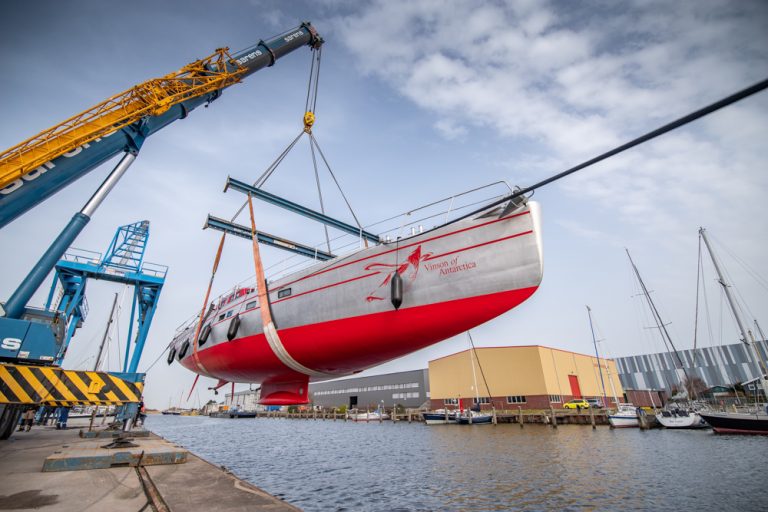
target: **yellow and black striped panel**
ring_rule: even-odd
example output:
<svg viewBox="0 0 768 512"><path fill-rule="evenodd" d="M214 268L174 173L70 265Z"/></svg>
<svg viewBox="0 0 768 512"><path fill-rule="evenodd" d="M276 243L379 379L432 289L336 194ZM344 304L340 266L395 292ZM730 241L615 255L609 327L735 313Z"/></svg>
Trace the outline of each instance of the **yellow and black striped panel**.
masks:
<svg viewBox="0 0 768 512"><path fill-rule="evenodd" d="M143 382L136 383L127 381L113 375L103 372L64 370L60 368L4 364L0 364L0 403L37 404L69 406L70 405L119 405L132 402L140 402L143 390Z"/></svg>

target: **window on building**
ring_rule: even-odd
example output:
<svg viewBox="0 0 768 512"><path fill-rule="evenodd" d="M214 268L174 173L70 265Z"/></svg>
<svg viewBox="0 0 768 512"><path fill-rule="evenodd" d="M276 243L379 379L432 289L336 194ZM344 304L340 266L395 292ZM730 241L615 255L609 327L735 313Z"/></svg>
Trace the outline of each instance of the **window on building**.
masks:
<svg viewBox="0 0 768 512"><path fill-rule="evenodd" d="M473 403L478 404L490 404L490 398L488 397L481 397L473 399Z"/></svg>
<svg viewBox="0 0 768 512"><path fill-rule="evenodd" d="M527 403L526 396L518 395L516 396L507 396L507 403L510 404Z"/></svg>
<svg viewBox="0 0 768 512"><path fill-rule="evenodd" d="M218 318L218 320L224 320L226 315L225 314L221 314Z"/></svg>
<svg viewBox="0 0 768 512"><path fill-rule="evenodd" d="M458 399L456 398L447 398L445 399L444 400L444 404L447 405L458 405Z"/></svg>
<svg viewBox="0 0 768 512"><path fill-rule="evenodd" d="M232 312L231 310L226 313L226 318L228 318L232 316L233 312L233 310Z"/></svg>
<svg viewBox="0 0 768 512"><path fill-rule="evenodd" d="M248 310L252 309L256 307L258 303L257 301L253 301L246 304L245 309Z"/></svg>
<svg viewBox="0 0 768 512"><path fill-rule="evenodd" d="M562 403L562 399L561 395L549 395L549 399L550 403Z"/></svg>

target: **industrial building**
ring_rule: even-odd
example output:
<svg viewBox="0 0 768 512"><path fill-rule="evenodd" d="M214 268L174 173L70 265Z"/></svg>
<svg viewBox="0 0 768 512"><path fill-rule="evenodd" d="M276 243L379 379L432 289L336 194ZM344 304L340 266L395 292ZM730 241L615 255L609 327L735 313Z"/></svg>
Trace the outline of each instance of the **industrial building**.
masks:
<svg viewBox="0 0 768 512"><path fill-rule="evenodd" d="M429 382L431 393L431 409L458 407L460 400L463 408L479 402L482 408L491 408L491 402L496 410L539 409L558 408L573 398L600 398L607 406L614 403L614 396L623 401L623 389L618 377L615 362L601 358L599 367L597 357L541 346L480 347L437 359L429 362Z"/></svg>
<svg viewBox="0 0 768 512"><path fill-rule="evenodd" d="M225 401L223 405L228 406L230 409L235 408L242 411L259 411L264 410L264 406L259 405L258 402L260 398L260 388L255 389L249 389L235 392L234 394L230 393L225 394Z"/></svg>
<svg viewBox="0 0 768 512"><path fill-rule="evenodd" d="M373 410L380 406L389 409L395 406L401 406L407 408L420 408L429 398L429 382L426 369L373 376L353 378L315 383L310 383L310 398L314 406L333 408L344 406L348 408L368 409Z"/></svg>
<svg viewBox="0 0 768 512"><path fill-rule="evenodd" d="M719 386L729 387L735 384L749 383L760 375L751 349L742 343L733 344L677 351L690 378L700 378L708 388ZM673 355L667 351L653 354L631 356L615 358L622 386L627 389L664 389L670 392L672 387L679 387L683 373ZM765 361L768 360L768 347L764 341L757 341L757 347Z"/></svg>

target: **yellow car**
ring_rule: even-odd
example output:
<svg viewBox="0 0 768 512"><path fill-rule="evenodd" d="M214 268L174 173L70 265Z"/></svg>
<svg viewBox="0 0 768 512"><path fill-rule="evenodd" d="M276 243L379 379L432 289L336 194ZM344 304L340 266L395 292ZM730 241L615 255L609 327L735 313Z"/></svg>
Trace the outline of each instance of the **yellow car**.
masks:
<svg viewBox="0 0 768 512"><path fill-rule="evenodd" d="M563 404L563 409L590 409L590 404L586 400L582 399L573 399Z"/></svg>

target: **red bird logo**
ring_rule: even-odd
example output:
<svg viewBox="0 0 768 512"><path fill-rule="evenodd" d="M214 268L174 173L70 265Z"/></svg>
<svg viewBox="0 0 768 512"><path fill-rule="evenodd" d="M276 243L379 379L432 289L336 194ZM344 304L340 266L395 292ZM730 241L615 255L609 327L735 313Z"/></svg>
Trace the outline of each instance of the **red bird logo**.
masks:
<svg viewBox="0 0 768 512"><path fill-rule="evenodd" d="M430 257L432 253L426 253L422 254L420 245L408 255L404 262L398 264L382 263L374 262L365 267L365 270L378 270L386 273L384 280L365 299L368 303L377 300L385 300L385 297L378 296L377 293L383 288L388 286L395 272L407 278L408 281L414 281L418 274L420 263ZM404 276L410 267L413 270L406 276Z"/></svg>

